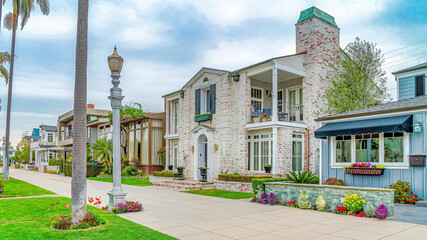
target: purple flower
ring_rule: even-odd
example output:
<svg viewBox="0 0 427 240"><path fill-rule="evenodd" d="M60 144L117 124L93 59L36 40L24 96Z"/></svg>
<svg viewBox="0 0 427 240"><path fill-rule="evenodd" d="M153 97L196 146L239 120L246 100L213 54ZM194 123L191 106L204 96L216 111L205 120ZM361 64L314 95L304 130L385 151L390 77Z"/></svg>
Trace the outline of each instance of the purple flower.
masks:
<svg viewBox="0 0 427 240"><path fill-rule="evenodd" d="M263 192L260 197L260 203L265 204L268 202L268 197L266 193L264 192Z"/></svg>
<svg viewBox="0 0 427 240"><path fill-rule="evenodd" d="M366 166L369 167L371 166L371 163L367 162L369 163L366 163Z"/></svg>
<svg viewBox="0 0 427 240"><path fill-rule="evenodd" d="M271 205L275 205L277 203L277 199L276 195L272 192L268 195L268 203Z"/></svg>
<svg viewBox="0 0 427 240"><path fill-rule="evenodd" d="M385 205L381 205L377 207L375 212L375 216L379 219L385 219L388 215L388 209Z"/></svg>

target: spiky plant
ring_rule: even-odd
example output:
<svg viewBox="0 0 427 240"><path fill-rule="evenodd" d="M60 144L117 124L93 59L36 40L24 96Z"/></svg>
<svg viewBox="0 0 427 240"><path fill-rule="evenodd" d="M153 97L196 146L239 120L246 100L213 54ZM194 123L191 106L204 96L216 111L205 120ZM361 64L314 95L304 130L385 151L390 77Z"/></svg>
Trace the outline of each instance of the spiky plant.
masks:
<svg viewBox="0 0 427 240"><path fill-rule="evenodd" d="M291 181L297 183L318 184L319 182L319 177L318 177L312 172L302 171L304 172L298 172L292 171L288 174L286 174L286 177L288 181Z"/></svg>

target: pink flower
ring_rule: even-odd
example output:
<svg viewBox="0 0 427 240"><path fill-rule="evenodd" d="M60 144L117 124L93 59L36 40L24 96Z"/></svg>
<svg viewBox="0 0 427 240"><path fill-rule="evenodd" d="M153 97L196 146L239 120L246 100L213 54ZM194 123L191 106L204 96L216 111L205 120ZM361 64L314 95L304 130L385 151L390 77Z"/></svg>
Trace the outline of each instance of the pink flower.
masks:
<svg viewBox="0 0 427 240"><path fill-rule="evenodd" d="M70 206L71 205L65 205L65 209L68 209Z"/></svg>

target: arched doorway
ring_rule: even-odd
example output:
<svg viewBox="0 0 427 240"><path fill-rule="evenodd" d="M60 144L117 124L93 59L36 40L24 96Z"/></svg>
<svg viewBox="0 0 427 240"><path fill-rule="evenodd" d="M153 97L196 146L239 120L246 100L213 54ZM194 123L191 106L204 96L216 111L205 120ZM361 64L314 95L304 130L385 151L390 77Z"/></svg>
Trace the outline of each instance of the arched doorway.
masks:
<svg viewBox="0 0 427 240"><path fill-rule="evenodd" d="M200 176L200 172L199 168L202 167L207 167L208 165L208 155L209 157L208 150L208 140L206 136L207 135L201 134L198 139L198 149L197 154L198 152L197 160L197 164L198 180L200 180L203 178Z"/></svg>

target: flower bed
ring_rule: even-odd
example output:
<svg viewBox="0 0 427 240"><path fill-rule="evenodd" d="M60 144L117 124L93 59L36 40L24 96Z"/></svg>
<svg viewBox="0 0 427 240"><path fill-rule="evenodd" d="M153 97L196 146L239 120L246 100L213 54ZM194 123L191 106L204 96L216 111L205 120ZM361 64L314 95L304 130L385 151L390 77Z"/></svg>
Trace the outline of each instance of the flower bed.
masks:
<svg viewBox="0 0 427 240"><path fill-rule="evenodd" d="M335 178L329 178L322 184L325 185L331 185L342 186L346 186L346 185L343 181L343 180Z"/></svg>
<svg viewBox="0 0 427 240"><path fill-rule="evenodd" d="M421 200L417 195L413 193L411 188L409 182L402 181L398 180L395 184L390 185L390 189L394 189L395 190L394 195L394 201L395 203L408 204L415 204L416 202Z"/></svg>
<svg viewBox="0 0 427 240"><path fill-rule="evenodd" d="M86 229L99 226L104 224L107 222L101 218L96 216L92 213L87 213L83 219L78 221L80 222L73 223L72 220L71 216L65 216L54 218L52 218L51 226L53 229L64 230L71 230Z"/></svg>
<svg viewBox="0 0 427 240"><path fill-rule="evenodd" d="M138 212L143 210L142 204L138 202L130 201L126 201L126 203L125 204L121 203L116 204L111 210L113 211L111 212L118 214L123 213L134 212Z"/></svg>

